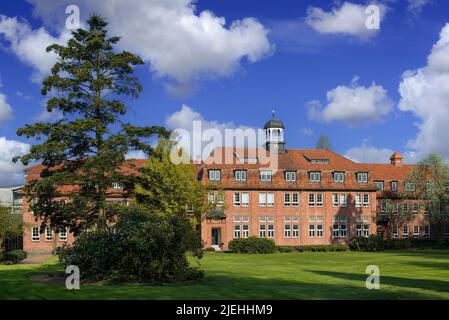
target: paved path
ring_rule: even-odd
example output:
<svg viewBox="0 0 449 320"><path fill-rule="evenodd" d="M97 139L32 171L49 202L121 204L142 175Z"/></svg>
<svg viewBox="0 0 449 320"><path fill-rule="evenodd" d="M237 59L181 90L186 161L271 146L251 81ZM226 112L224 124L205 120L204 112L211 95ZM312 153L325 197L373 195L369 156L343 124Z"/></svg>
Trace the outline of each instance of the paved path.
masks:
<svg viewBox="0 0 449 320"><path fill-rule="evenodd" d="M22 264L39 264L52 257L52 255L47 253L36 253L32 254L29 254L27 258L21 262L19 263Z"/></svg>

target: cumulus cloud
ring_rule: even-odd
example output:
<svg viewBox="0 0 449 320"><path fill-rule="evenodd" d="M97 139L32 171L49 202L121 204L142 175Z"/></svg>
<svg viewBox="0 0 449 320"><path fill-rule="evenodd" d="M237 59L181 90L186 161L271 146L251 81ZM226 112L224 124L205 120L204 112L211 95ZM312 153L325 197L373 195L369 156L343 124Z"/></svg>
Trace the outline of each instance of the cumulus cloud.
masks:
<svg viewBox="0 0 449 320"><path fill-rule="evenodd" d="M395 152L393 150L386 148L378 148L364 144L361 146L351 148L346 151L345 156L346 157L356 162L363 163L390 163L389 157Z"/></svg>
<svg viewBox="0 0 449 320"><path fill-rule="evenodd" d="M11 159L15 156L23 155L29 152L30 145L20 142L12 140L9 140L4 137L0 137L0 186L5 186L24 183L24 179L23 170L24 168L21 164L12 162Z"/></svg>
<svg viewBox="0 0 449 320"><path fill-rule="evenodd" d="M431 1L429 0L407 0L408 2L407 9L412 12L415 13L420 13L425 6L431 3Z"/></svg>
<svg viewBox="0 0 449 320"><path fill-rule="evenodd" d="M46 0L28 0L34 5L34 14L43 19L47 26L64 26L65 7L70 4L79 5L82 18L93 12L101 13L110 23L110 34L122 36L119 47L140 55L144 61L149 62L152 74L165 81L168 90L172 92L186 92L201 79L228 76L238 69L243 59L254 62L272 53L273 48L267 37L268 30L254 18L246 18L226 23L225 17L220 17L207 10L197 13L193 0L133 0L132 5L126 0L103 1L79 0L50 1ZM52 62L51 58L41 56L41 52L35 48L43 47L50 42L56 42L63 37L64 32L57 38L53 37L43 28L31 31L27 24L14 18L3 18L4 22L0 30L11 43L12 49L25 61L36 67L39 72L44 72ZM43 57L43 65L33 63ZM35 53L28 53L27 49Z"/></svg>
<svg viewBox="0 0 449 320"><path fill-rule="evenodd" d="M63 44L69 39L69 31L62 32L57 38L53 36L43 27L33 30L29 24L25 20L15 17L11 18L4 15L0 15L0 38L9 43L9 50L13 52L23 63L33 68L33 72L30 79L35 82L40 82L50 71L56 60L56 55L53 53L46 53L46 47L54 43Z"/></svg>
<svg viewBox="0 0 449 320"><path fill-rule="evenodd" d="M318 32L325 34L342 34L352 36L361 39L367 39L375 35L378 31L378 29L372 28L368 28L366 23L371 14L371 11L367 10L368 5L355 4L348 2L344 2L341 6L332 8L331 11L327 12L320 8L316 7L309 7L305 21L308 25ZM380 19L379 23L381 23L386 11L385 5L381 4L376 4L380 10Z"/></svg>
<svg viewBox="0 0 449 320"><path fill-rule="evenodd" d="M5 95L0 92L0 123L3 121L7 120L12 118L12 109L10 105L8 104L6 95Z"/></svg>
<svg viewBox="0 0 449 320"><path fill-rule="evenodd" d="M314 132L312 129L308 128L303 128L302 130L301 128L301 133L307 136L311 136L315 133Z"/></svg>
<svg viewBox="0 0 449 320"><path fill-rule="evenodd" d="M393 109L393 104L387 94L387 91L381 86L377 85L373 82L369 87L359 86L357 77L356 75L349 86L339 86L327 92L327 104L323 107L318 100L309 101L307 105L309 109L309 118L312 120L327 122L338 121L350 126L355 126L368 123L379 122L383 120Z"/></svg>
<svg viewBox="0 0 449 320"><path fill-rule="evenodd" d="M213 120L207 120L198 112L186 105L182 105L181 109L173 113L167 117L165 123L168 128L179 133L184 132L190 136L189 140L182 138L179 142L181 147L188 151L195 160L200 156L205 160L208 154L216 147L225 146L247 146L254 147L263 142L258 137L257 129L247 126L237 125L233 122L221 122ZM233 130L232 133L239 132L243 134L251 132L254 133L254 137L257 141L251 141L247 140L243 141L237 140L233 138L226 140L226 130Z"/></svg>
<svg viewBox="0 0 449 320"><path fill-rule="evenodd" d="M417 70L410 70L404 73L399 87L399 91L401 98L399 104L400 110L410 112L420 119L418 126L419 131L415 139L410 140L407 145L411 149L416 151L419 155L424 156L430 152L438 152L449 159L449 145L445 139L447 135L447 128L449 121L449 23L442 28L439 40L433 47L427 59L427 65Z"/></svg>

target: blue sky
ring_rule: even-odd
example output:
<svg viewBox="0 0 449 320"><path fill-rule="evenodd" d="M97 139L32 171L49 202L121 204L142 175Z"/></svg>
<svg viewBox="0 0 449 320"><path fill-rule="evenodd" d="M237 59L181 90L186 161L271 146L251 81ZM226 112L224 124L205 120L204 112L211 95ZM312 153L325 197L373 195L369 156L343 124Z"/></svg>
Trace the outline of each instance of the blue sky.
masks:
<svg viewBox="0 0 449 320"><path fill-rule="evenodd" d="M69 4L78 4L82 22L93 11L103 14L111 21L111 28L123 36L123 48L139 54L147 63L136 71L145 89L139 99L130 102L129 122L143 125L168 125L170 129L187 127L190 119L202 119L208 127L262 127L270 117L273 108L286 127L287 148L314 148L318 137L323 134L329 136L334 150L355 160L371 162L387 161L391 151L404 152L407 161L415 161L431 151L437 151L449 159L449 148L444 141L445 125L449 120L449 54L449 9L448 1L402 0L377 1L376 5L381 9L380 30L368 30L359 23L371 1L313 1L199 0L139 1L135 8L126 6L126 1L115 1L116 6L104 1L64 1L32 0L27 1L1 1L0 7L0 182L4 184L20 181L20 167L7 163L11 153L24 153L30 141L15 135L16 130L27 123L57 120L58 114L47 115L44 111L45 97L40 95L40 82L52 61L42 51L44 41L65 40L65 7Z"/></svg>

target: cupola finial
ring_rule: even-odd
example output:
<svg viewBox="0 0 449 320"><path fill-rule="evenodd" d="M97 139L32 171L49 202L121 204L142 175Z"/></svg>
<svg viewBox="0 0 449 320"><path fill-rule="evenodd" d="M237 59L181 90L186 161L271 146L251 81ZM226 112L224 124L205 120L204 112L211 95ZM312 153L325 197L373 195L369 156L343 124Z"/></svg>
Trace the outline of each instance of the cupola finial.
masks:
<svg viewBox="0 0 449 320"><path fill-rule="evenodd" d="M272 109L272 117L274 120L275 116L275 111L276 110Z"/></svg>

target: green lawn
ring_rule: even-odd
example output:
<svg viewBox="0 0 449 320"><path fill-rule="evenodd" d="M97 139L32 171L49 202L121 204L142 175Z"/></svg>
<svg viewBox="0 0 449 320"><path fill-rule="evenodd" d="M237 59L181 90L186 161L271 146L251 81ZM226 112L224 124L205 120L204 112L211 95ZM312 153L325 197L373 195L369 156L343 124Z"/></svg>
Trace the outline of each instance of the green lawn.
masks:
<svg viewBox="0 0 449 320"><path fill-rule="evenodd" d="M206 254L200 265L206 271L206 278L200 283L192 285L104 285L81 285L81 290L75 291L66 290L62 285L34 283L30 281L30 276L37 273L49 273L62 270L54 258L43 265L30 265L0 266L0 299L449 299L449 251L420 251L398 252L391 251L379 253L338 252L334 253L289 253L262 255ZM381 273L381 288L377 290L366 290L365 285L365 269L367 265L378 265Z"/></svg>

